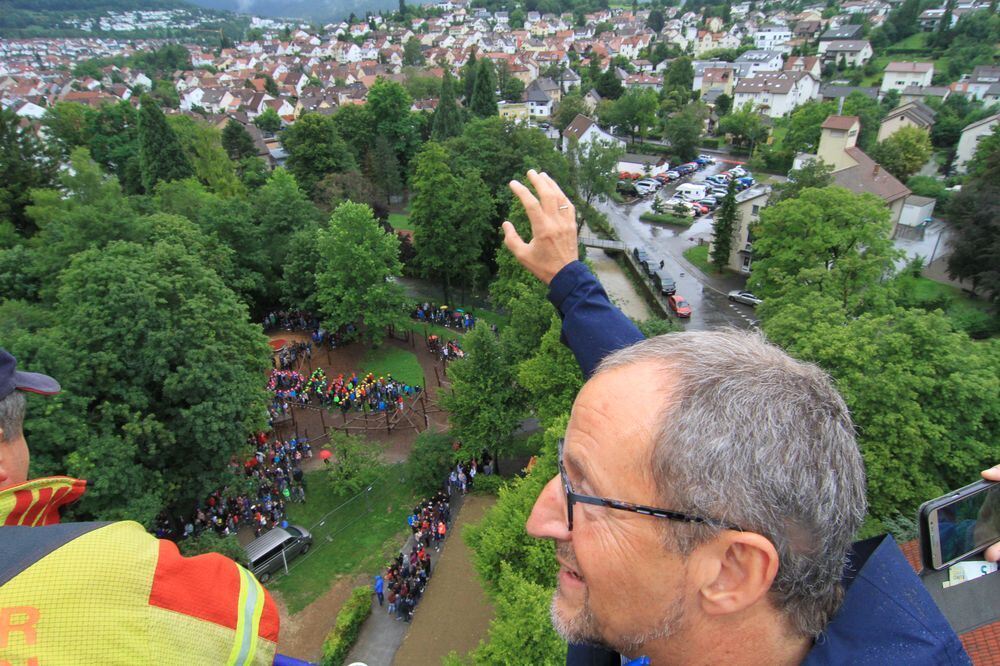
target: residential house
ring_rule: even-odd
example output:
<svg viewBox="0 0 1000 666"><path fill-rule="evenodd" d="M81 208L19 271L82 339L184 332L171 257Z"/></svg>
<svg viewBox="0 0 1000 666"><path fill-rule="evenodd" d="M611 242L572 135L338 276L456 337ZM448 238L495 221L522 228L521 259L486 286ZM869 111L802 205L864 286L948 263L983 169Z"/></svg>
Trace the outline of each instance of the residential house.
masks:
<svg viewBox="0 0 1000 666"><path fill-rule="evenodd" d="M923 101L929 98L934 98L941 102L945 101L952 92L948 86L929 86L925 87L913 86L909 86L900 93L900 101L903 103L914 101Z"/></svg>
<svg viewBox="0 0 1000 666"><path fill-rule="evenodd" d="M624 148L625 141L616 137L601 129L596 122L579 113L563 132L563 151L567 150L571 140L576 140L581 146L595 141L599 141Z"/></svg>
<svg viewBox="0 0 1000 666"><path fill-rule="evenodd" d="M836 27L832 27L823 33L822 33L819 40L822 47L822 42L838 40L851 40L860 39L862 35L863 29L863 25L847 24Z"/></svg>
<svg viewBox="0 0 1000 666"><path fill-rule="evenodd" d="M700 91L703 100L713 91L718 91L715 96L723 93L731 97L736 78L735 71L732 67L705 68L702 78L702 85Z"/></svg>
<svg viewBox="0 0 1000 666"><path fill-rule="evenodd" d="M991 134L1000 121L1000 114L995 114L967 126L963 128L956 152L955 165L957 173L966 173L968 163L974 155L979 141Z"/></svg>
<svg viewBox="0 0 1000 666"><path fill-rule="evenodd" d="M583 97L584 106L588 109L588 112L593 113L595 112L598 106L603 99L599 93L595 89L591 88Z"/></svg>
<svg viewBox="0 0 1000 666"><path fill-rule="evenodd" d="M821 78L821 70L819 58L814 56L792 56L786 59L783 66L783 71L796 72L805 72L810 74L818 80Z"/></svg>
<svg viewBox="0 0 1000 666"><path fill-rule="evenodd" d="M967 82L966 81L968 94L976 99L983 100L990 88L1000 83L1000 66L995 66L981 65L975 67Z"/></svg>
<svg viewBox="0 0 1000 666"><path fill-rule="evenodd" d="M832 62L842 67L862 67L873 57L873 50L869 42L862 40L832 40L820 43L819 51L823 56L823 62Z"/></svg>
<svg viewBox="0 0 1000 666"><path fill-rule="evenodd" d="M795 24L793 31L795 37L809 41L813 40L820 32L822 25L821 20L802 20Z"/></svg>
<svg viewBox="0 0 1000 666"><path fill-rule="evenodd" d="M550 95L537 84L537 80L531 83L524 93L524 100L527 105L529 115L534 118L540 118L547 119L551 116L554 106L554 101Z"/></svg>
<svg viewBox="0 0 1000 666"><path fill-rule="evenodd" d="M753 35L754 44L757 49L770 50L784 50L786 43L792 39L792 32L786 26L780 25L763 25Z"/></svg>
<svg viewBox="0 0 1000 666"><path fill-rule="evenodd" d="M782 117L806 102L818 98L819 90L819 82L806 72L763 72L755 76L738 80L734 89L733 108L743 108L747 103L772 118Z"/></svg>
<svg viewBox="0 0 1000 666"><path fill-rule="evenodd" d="M628 74L623 82L625 88L651 89L656 91L660 91L662 87L662 76L658 76L646 73L640 73L636 74Z"/></svg>
<svg viewBox="0 0 1000 666"><path fill-rule="evenodd" d="M762 72L776 72L781 71L784 65L784 53L774 50L749 50L737 57L733 64L737 70L739 79L749 77Z"/></svg>
<svg viewBox="0 0 1000 666"><path fill-rule="evenodd" d="M799 168L809 161L818 159L833 168L833 184L858 193L869 193L879 197L890 210L890 217L894 225L898 223L907 197L911 194L910 190L856 146L861 126L858 116L829 116L821 127L821 136L816 156L801 154L795 157L793 168Z"/></svg>
<svg viewBox="0 0 1000 666"><path fill-rule="evenodd" d="M934 71L933 63L923 62L890 62L885 68L880 90L883 94L893 89L901 92L910 86L926 87L931 85Z"/></svg>
<svg viewBox="0 0 1000 666"><path fill-rule="evenodd" d="M758 220L760 212L767 204L771 191L771 187L753 187L737 194L736 198L737 220L737 228L734 232L735 242L731 244L730 254L727 264L730 269L745 274L750 274L752 267L752 245L754 238L751 230ZM710 253L713 246L710 241L709 248Z"/></svg>
<svg viewBox="0 0 1000 666"><path fill-rule="evenodd" d="M704 88L704 79L706 71L710 69L724 69L733 70L734 64L729 62L718 60L706 61L694 60L692 63L694 74L692 85L692 90L696 92L701 92Z"/></svg>
<svg viewBox="0 0 1000 666"><path fill-rule="evenodd" d="M929 133L936 115L935 111L920 101L912 101L900 105L888 113L882 120L877 137L877 141L882 141L904 127L915 127Z"/></svg>

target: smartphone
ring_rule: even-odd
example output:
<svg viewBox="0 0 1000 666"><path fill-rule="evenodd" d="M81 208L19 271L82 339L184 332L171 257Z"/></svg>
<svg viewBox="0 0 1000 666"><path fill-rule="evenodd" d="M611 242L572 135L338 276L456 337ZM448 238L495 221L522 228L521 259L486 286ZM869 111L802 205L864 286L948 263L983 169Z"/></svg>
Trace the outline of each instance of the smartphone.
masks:
<svg viewBox="0 0 1000 666"><path fill-rule="evenodd" d="M1000 483L982 480L920 505L919 520L921 550L924 567L936 570L942 570L983 550L1000 540Z"/></svg>

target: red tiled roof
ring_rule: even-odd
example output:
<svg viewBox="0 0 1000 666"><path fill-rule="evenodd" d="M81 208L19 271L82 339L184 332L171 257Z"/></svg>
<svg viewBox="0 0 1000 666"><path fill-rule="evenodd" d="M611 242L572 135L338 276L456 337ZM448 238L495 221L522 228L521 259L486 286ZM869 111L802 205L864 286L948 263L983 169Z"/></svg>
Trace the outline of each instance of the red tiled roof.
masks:
<svg viewBox="0 0 1000 666"><path fill-rule="evenodd" d="M831 115L825 120L821 126L822 129L849 130L855 123L859 122L859 116L841 116Z"/></svg>

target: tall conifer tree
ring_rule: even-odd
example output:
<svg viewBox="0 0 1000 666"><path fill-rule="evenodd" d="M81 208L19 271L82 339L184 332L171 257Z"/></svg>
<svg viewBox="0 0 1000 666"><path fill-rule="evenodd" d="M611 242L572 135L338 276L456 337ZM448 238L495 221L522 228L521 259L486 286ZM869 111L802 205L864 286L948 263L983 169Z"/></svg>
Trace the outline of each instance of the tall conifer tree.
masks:
<svg viewBox="0 0 1000 666"><path fill-rule="evenodd" d="M183 179L193 175L193 169L181 146L179 139L152 97L144 94L140 99L140 109L138 122L139 154L142 185L146 192L152 192L158 182Z"/></svg>
<svg viewBox="0 0 1000 666"><path fill-rule="evenodd" d="M474 115L485 118L497 115L498 111L496 92L496 76L492 63L487 59L481 59L477 67L475 83L470 104L470 110Z"/></svg>
<svg viewBox="0 0 1000 666"><path fill-rule="evenodd" d="M436 141L441 141L460 134L462 121L455 97L454 86L454 79L446 68L443 76L439 101L433 117L432 138Z"/></svg>
<svg viewBox="0 0 1000 666"><path fill-rule="evenodd" d="M732 180L714 221L714 235L710 261L721 271L728 264L735 234L738 224L738 213L736 205L736 193L735 180Z"/></svg>

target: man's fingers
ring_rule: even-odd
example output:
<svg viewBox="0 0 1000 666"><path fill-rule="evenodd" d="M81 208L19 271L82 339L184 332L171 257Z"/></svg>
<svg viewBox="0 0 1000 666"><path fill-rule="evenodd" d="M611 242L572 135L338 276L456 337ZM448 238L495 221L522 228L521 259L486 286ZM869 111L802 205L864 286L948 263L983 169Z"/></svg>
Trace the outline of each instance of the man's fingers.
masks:
<svg viewBox="0 0 1000 666"><path fill-rule="evenodd" d="M523 240L512 223L508 221L503 221L502 226L504 237L504 242L507 247L516 258L520 259L527 248L527 244Z"/></svg>
<svg viewBox="0 0 1000 666"><path fill-rule="evenodd" d="M534 224L534 220L532 214L533 211L541 212L541 206L538 200L525 185L516 180L512 180L509 184L510 188L520 201Z"/></svg>
<svg viewBox="0 0 1000 666"><path fill-rule="evenodd" d="M1000 562L1000 542L987 549L984 553L984 560L992 562Z"/></svg>
<svg viewBox="0 0 1000 666"><path fill-rule="evenodd" d="M990 468L982 471L981 474L984 479L995 481L1000 481L1000 464Z"/></svg>

